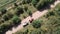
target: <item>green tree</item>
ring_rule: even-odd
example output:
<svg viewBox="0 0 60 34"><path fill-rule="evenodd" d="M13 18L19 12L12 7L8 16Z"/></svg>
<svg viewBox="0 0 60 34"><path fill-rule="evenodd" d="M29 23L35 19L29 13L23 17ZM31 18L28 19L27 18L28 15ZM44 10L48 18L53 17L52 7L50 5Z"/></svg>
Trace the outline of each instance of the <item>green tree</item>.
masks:
<svg viewBox="0 0 60 34"><path fill-rule="evenodd" d="M14 13L19 16L20 14L24 13L23 8L19 7L18 7L16 12Z"/></svg>
<svg viewBox="0 0 60 34"><path fill-rule="evenodd" d="M17 3L14 3L14 6L17 7L18 6Z"/></svg>
<svg viewBox="0 0 60 34"><path fill-rule="evenodd" d="M32 0L32 4L35 6L39 1L40 0Z"/></svg>
<svg viewBox="0 0 60 34"><path fill-rule="evenodd" d="M9 20L9 19L7 15L4 15L3 18L5 21Z"/></svg>
<svg viewBox="0 0 60 34"><path fill-rule="evenodd" d="M28 9L28 7L26 6L24 6L24 10L27 11Z"/></svg>
<svg viewBox="0 0 60 34"><path fill-rule="evenodd" d="M19 17L15 15L12 19L13 23L13 24L17 25L17 24L21 23L21 19L17 18Z"/></svg>
<svg viewBox="0 0 60 34"><path fill-rule="evenodd" d="M8 18L10 19L14 16L13 15L12 13L7 13Z"/></svg>
<svg viewBox="0 0 60 34"><path fill-rule="evenodd" d="M13 14L9 13L8 13L4 15L3 18L5 21L6 21L12 18L13 16Z"/></svg>
<svg viewBox="0 0 60 34"><path fill-rule="evenodd" d="M1 12L3 14L4 14L8 11L6 9L2 9Z"/></svg>
<svg viewBox="0 0 60 34"><path fill-rule="evenodd" d="M41 22L43 21L37 20L36 20L32 22L32 26L35 28L37 28L41 27Z"/></svg>
<svg viewBox="0 0 60 34"><path fill-rule="evenodd" d="M0 26L0 34L4 34L7 30L11 28L11 24L9 23L2 23Z"/></svg>

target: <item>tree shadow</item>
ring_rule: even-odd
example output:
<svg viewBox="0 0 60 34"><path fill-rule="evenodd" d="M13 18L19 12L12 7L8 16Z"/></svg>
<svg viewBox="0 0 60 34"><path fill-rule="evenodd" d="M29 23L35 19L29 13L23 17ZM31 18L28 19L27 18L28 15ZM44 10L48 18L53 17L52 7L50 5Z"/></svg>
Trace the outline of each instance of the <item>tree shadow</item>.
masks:
<svg viewBox="0 0 60 34"><path fill-rule="evenodd" d="M40 12L44 10L52 8L50 6L50 5L51 4L47 5L37 10L41 11Z"/></svg>

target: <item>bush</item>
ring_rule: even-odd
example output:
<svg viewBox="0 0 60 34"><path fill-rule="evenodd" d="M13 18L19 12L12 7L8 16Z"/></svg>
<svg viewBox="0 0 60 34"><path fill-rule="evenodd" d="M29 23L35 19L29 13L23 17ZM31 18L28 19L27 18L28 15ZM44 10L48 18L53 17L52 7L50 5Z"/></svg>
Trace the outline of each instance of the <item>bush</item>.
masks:
<svg viewBox="0 0 60 34"><path fill-rule="evenodd" d="M6 15L4 15L3 18L5 21L9 20L9 17Z"/></svg>
<svg viewBox="0 0 60 34"><path fill-rule="evenodd" d="M14 6L17 7L18 6L17 3L14 3Z"/></svg>
<svg viewBox="0 0 60 34"><path fill-rule="evenodd" d="M12 13L7 13L8 18L10 19L14 16L13 15Z"/></svg>
<svg viewBox="0 0 60 34"><path fill-rule="evenodd" d="M13 26L9 23L2 23L0 26L0 34L4 34L7 30L8 32L8 28L9 29Z"/></svg>
<svg viewBox="0 0 60 34"><path fill-rule="evenodd" d="M6 9L2 9L1 11L2 15L6 13L8 11Z"/></svg>
<svg viewBox="0 0 60 34"><path fill-rule="evenodd" d="M19 16L14 16L10 22L8 21L1 24L0 25L0 34L3 34L7 31L14 26L15 26L21 23L21 20L17 17Z"/></svg>
<svg viewBox="0 0 60 34"><path fill-rule="evenodd" d="M17 24L21 23L21 20L17 17L19 16L15 16L12 18L13 24L17 25Z"/></svg>
<svg viewBox="0 0 60 34"><path fill-rule="evenodd" d="M24 6L24 10L27 11L28 9L28 7L26 6Z"/></svg>
<svg viewBox="0 0 60 34"><path fill-rule="evenodd" d="M0 24L3 23L4 23L4 19L0 19Z"/></svg>
<svg viewBox="0 0 60 34"><path fill-rule="evenodd" d="M13 16L13 14L9 13L8 13L4 15L3 18L5 21L6 21L12 18Z"/></svg>
<svg viewBox="0 0 60 34"><path fill-rule="evenodd" d="M41 27L41 21L40 20L36 20L32 22L32 26L35 28L37 28Z"/></svg>
<svg viewBox="0 0 60 34"><path fill-rule="evenodd" d="M32 0L32 1L33 6L37 6L35 5L40 1L38 0Z"/></svg>
<svg viewBox="0 0 60 34"><path fill-rule="evenodd" d="M14 13L19 16L20 14L24 13L23 8L19 7L18 7L16 12Z"/></svg>

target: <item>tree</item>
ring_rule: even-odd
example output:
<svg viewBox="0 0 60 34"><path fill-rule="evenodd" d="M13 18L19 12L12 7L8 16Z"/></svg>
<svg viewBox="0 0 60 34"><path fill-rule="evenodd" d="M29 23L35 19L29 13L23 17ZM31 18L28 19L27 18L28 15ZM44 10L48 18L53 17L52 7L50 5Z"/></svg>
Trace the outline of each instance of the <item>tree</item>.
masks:
<svg viewBox="0 0 60 34"><path fill-rule="evenodd" d="M3 18L5 21L9 20L9 19L7 15L4 15Z"/></svg>
<svg viewBox="0 0 60 34"><path fill-rule="evenodd" d="M9 13L8 13L4 15L3 18L5 21L6 21L12 18L13 16L13 14Z"/></svg>
<svg viewBox="0 0 60 34"><path fill-rule="evenodd" d="M17 3L14 3L14 6L17 7L18 6Z"/></svg>
<svg viewBox="0 0 60 34"><path fill-rule="evenodd" d="M2 9L1 12L3 14L4 14L8 11L6 9Z"/></svg>
<svg viewBox="0 0 60 34"><path fill-rule="evenodd" d="M0 19L0 24L3 23L4 23L4 19Z"/></svg>
<svg viewBox="0 0 60 34"><path fill-rule="evenodd" d="M37 9L39 10L45 7L47 6L45 5L48 5L46 1L47 0L40 0L40 1L36 6Z"/></svg>
<svg viewBox="0 0 60 34"><path fill-rule="evenodd" d="M14 22L12 23L16 25L20 23L21 23L21 21L18 17L18 16L15 15L12 20Z"/></svg>
<svg viewBox="0 0 60 34"><path fill-rule="evenodd" d="M32 0L33 7L34 6L40 1L38 0Z"/></svg>
<svg viewBox="0 0 60 34"><path fill-rule="evenodd" d="M24 10L27 11L28 9L28 7L26 6L24 6Z"/></svg>
<svg viewBox="0 0 60 34"><path fill-rule="evenodd" d="M23 9L24 8L18 7L16 12L14 13L19 16L21 14L24 12Z"/></svg>
<svg viewBox="0 0 60 34"><path fill-rule="evenodd" d="M36 20L32 22L32 26L35 28L37 28L41 27L41 21L40 20Z"/></svg>
<svg viewBox="0 0 60 34"><path fill-rule="evenodd" d="M2 23L0 26L0 34L4 34L7 30L11 28L11 24L9 23Z"/></svg>
<svg viewBox="0 0 60 34"><path fill-rule="evenodd" d="M10 13L7 13L8 18L11 19L13 16L13 14L9 12Z"/></svg>

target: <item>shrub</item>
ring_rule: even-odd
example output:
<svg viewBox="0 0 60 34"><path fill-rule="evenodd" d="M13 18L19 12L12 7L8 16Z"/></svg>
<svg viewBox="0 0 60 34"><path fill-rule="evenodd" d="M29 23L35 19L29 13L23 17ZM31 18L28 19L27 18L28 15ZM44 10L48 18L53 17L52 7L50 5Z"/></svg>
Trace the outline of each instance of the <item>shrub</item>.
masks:
<svg viewBox="0 0 60 34"><path fill-rule="evenodd" d="M3 18L5 21L9 20L9 17L6 15L4 15Z"/></svg>
<svg viewBox="0 0 60 34"><path fill-rule="evenodd" d="M32 0L32 1L33 6L37 6L35 5L40 1L38 0Z"/></svg>
<svg viewBox="0 0 60 34"><path fill-rule="evenodd" d="M6 9L2 9L1 11L2 15L6 13L8 11Z"/></svg>
<svg viewBox="0 0 60 34"><path fill-rule="evenodd" d="M20 14L24 13L23 8L19 7L18 7L16 12L14 13L19 16Z"/></svg>
<svg viewBox="0 0 60 34"><path fill-rule="evenodd" d="M13 24L17 25L17 24L21 23L21 19L18 18L18 16L15 16L12 18Z"/></svg>
<svg viewBox="0 0 60 34"><path fill-rule="evenodd" d="M0 34L4 34L7 30L11 28L13 26L9 23L2 23L0 26Z"/></svg>
<svg viewBox="0 0 60 34"><path fill-rule="evenodd" d="M41 21L40 20L36 20L32 22L32 26L35 28L37 28L41 27Z"/></svg>
<svg viewBox="0 0 60 34"><path fill-rule="evenodd" d="M5 21L6 21L12 18L13 16L13 14L9 13L8 13L4 15L3 18Z"/></svg>
<svg viewBox="0 0 60 34"><path fill-rule="evenodd" d="M18 6L17 3L14 3L14 6L17 7Z"/></svg>
<svg viewBox="0 0 60 34"><path fill-rule="evenodd" d="M24 6L24 10L27 11L28 9L28 7L26 6Z"/></svg>

